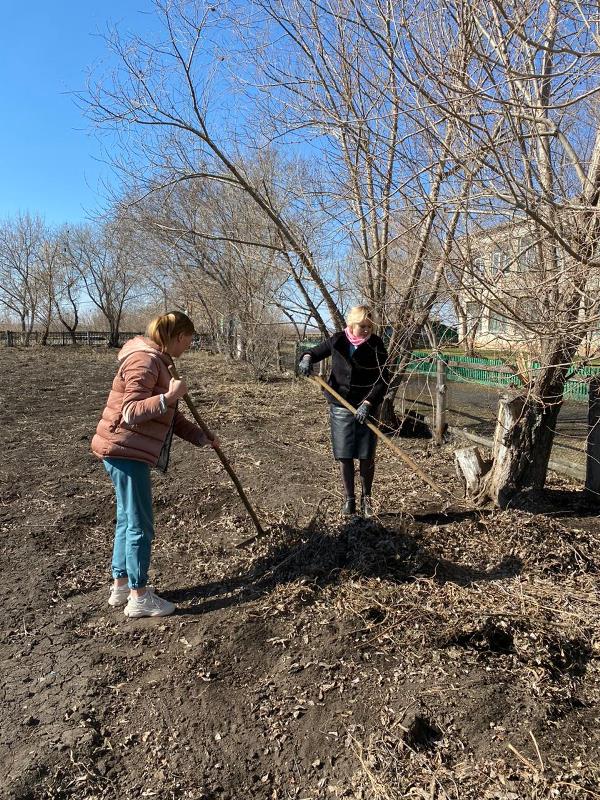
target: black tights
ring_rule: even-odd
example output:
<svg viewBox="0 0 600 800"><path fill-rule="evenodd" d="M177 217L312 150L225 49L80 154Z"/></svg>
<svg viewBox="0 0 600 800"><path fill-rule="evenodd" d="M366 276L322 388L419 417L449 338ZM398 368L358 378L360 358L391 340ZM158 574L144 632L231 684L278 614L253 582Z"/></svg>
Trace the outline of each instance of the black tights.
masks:
<svg viewBox="0 0 600 800"><path fill-rule="evenodd" d="M375 459L359 459L359 470L361 483L361 487L363 496L370 496L375 470ZM341 474L346 498L352 498L355 496L354 485L354 480L355 472L353 459L339 459Z"/></svg>

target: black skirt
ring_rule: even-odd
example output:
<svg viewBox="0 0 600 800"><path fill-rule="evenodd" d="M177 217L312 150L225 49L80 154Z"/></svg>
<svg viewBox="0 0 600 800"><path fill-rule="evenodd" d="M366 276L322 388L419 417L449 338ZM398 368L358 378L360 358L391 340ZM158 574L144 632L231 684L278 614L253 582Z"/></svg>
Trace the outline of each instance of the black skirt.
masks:
<svg viewBox="0 0 600 800"><path fill-rule="evenodd" d="M353 413L344 407L331 404L330 409L331 436L334 459L355 459L368 460L374 457L377 439L375 435L365 424L361 424L356 421Z"/></svg>

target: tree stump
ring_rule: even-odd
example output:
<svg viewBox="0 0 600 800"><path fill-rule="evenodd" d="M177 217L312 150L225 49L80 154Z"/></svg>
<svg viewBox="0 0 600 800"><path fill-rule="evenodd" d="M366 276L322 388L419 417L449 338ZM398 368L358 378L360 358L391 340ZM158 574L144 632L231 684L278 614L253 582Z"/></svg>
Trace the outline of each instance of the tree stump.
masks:
<svg viewBox="0 0 600 800"><path fill-rule="evenodd" d="M506 397L500 399L491 461L484 460L476 447L470 447L456 452L456 466L458 474L465 481L467 496L476 499L480 504L490 500L500 508L504 508L521 487L522 479L530 458L530 442L534 421L531 415L527 413L527 398L521 395L510 399Z"/></svg>
<svg viewBox="0 0 600 800"><path fill-rule="evenodd" d="M525 416L526 404L526 397L518 396L512 399L502 397L499 402L492 457L493 465L485 479L484 492L498 507L502 508L521 486L521 479L525 466L524 461L529 459L530 420Z"/></svg>
<svg viewBox="0 0 600 800"><path fill-rule="evenodd" d="M458 477L464 481L465 485L465 498L476 499L481 491L483 478L489 472L492 462L483 458L477 446L459 449L455 453L455 466Z"/></svg>

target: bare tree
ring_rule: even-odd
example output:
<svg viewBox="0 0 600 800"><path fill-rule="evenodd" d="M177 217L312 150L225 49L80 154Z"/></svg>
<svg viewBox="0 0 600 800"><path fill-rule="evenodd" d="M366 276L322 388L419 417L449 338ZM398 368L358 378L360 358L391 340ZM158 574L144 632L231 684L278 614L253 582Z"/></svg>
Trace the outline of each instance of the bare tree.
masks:
<svg viewBox="0 0 600 800"><path fill-rule="evenodd" d="M35 318L41 329L40 344L46 345L51 326L55 315L61 255L60 241L54 233L47 232L40 246L39 253L39 266L37 272L37 289L38 301Z"/></svg>
<svg viewBox="0 0 600 800"><path fill-rule="evenodd" d="M293 286L288 298L313 316L324 334L343 325L344 300L352 295L347 284L339 280L343 261L359 265L368 302L373 305L383 330L392 329L392 362L399 365L384 404L383 419L394 424L393 401L413 344L436 303L450 245L462 210L463 186L471 169L449 158L450 146L458 134L451 116L432 111L419 102L413 72L407 71L391 3L382 3L367 20L359 4L256 0L252 3L212 6L182 1L156 5L164 25L164 41L156 42L110 37L110 44L120 59L121 70L92 90L86 101L94 121L127 129L130 146L147 155L147 191L191 181L224 184L238 191L266 219L247 247L258 246L280 255ZM405 279L390 285L390 256L397 216L412 216L417 234ZM219 125L213 97L226 88L235 99L234 125ZM287 153L285 169L275 174L261 155L276 148ZM213 58L212 43L217 42L218 52L231 54L228 73L219 67L224 56ZM310 169L306 165L307 146L319 154ZM451 56L458 65L462 56L462 43ZM233 88L226 83L233 72L237 73ZM248 104L240 107L243 90ZM431 262L433 251L442 254ZM243 111L252 108L252 119Z"/></svg>
<svg viewBox="0 0 600 800"><path fill-rule="evenodd" d="M69 231L66 227L58 233L57 241L58 247L57 272L55 281L54 302L56 315L64 328L69 332L73 344L77 343L75 334L80 321L81 296L83 289L82 277L77 265L69 255Z"/></svg>
<svg viewBox="0 0 600 800"><path fill-rule="evenodd" d="M143 199L131 202L127 208L133 223L145 231L145 244L163 254L154 257L163 264L158 271L154 266L148 279L155 282L179 307L198 308L204 321L204 329L210 331L216 343L232 356L251 359L261 341L261 353L270 349L272 361L277 342L268 343L264 335L256 335L257 326L265 326L265 332L274 330L273 326L286 308L285 286L291 283L290 271L277 230L254 205L249 205L237 187L191 180L166 189L160 187Z"/></svg>
<svg viewBox="0 0 600 800"><path fill-rule="evenodd" d="M160 169L166 185L189 179L223 182L239 188L276 228L284 246L297 260L318 289L335 324L341 324L343 320L326 282L316 264L303 230L298 227L259 179L245 171L238 147L226 141L212 115L209 103L210 85L216 81L213 69L207 67L209 35L222 39L222 22L215 6L181 1L155 4L163 25L164 41L151 42L132 37L124 42L115 32L108 41L120 61L120 69L111 78L92 90L85 99L93 119L99 123L127 129L133 137L141 133L144 149ZM217 165L217 170L202 168L202 164ZM137 147L143 146L138 135L135 143Z"/></svg>
<svg viewBox="0 0 600 800"><path fill-rule="evenodd" d="M430 108L421 102L416 73L396 27L394 3L305 2L301 0L257 0L252 4L265 12L273 28L286 37L287 47L281 47L281 39L262 29L250 39L242 24L241 35L257 72L254 92L263 88L262 117L270 126L264 133L278 141L293 133L319 149L324 161L316 190L322 207L329 217L337 246L361 269L359 284L363 289L363 298L373 307L382 329L388 334L393 377L380 416L389 427L396 427L393 403L413 348L437 301L451 247L465 203L473 166L451 157L451 146L458 136L453 116ZM466 44L461 38L448 57L458 66L465 63ZM398 260L399 241L403 244L404 256Z"/></svg>
<svg viewBox="0 0 600 800"><path fill-rule="evenodd" d="M23 214L12 220L7 220L0 227L0 302L10 315L17 319L21 330L25 335L25 344L29 344L35 323L40 300L40 282L42 258L42 250L45 233L44 225L40 217Z"/></svg>
<svg viewBox="0 0 600 800"><path fill-rule="evenodd" d="M105 318L109 328L109 345L116 347L119 343L119 333L122 315L126 304L134 298L134 291L138 286L141 269L139 261L139 253L133 233L118 215L99 227L81 226L69 231L65 245L71 266L78 271L87 295L93 304Z"/></svg>
<svg viewBox="0 0 600 800"><path fill-rule="evenodd" d="M572 370L574 358L598 310L598 200L600 196L600 138L597 108L599 49L596 8L554 0L509 7L489 0L474 3L447 1L419 5L427 24L417 31L408 21L414 6L405 2L395 17L422 75L420 91L425 102L455 116L460 136L448 145L453 157L467 159L478 166L469 195L469 216L464 235L476 227L491 231L501 222L527 226L537 257L525 274L509 281L487 270L469 269L465 280L473 295L531 336L522 336L522 390L502 405L494 465L480 481L479 494L504 505L521 487L543 488L566 379ZM464 69L456 69L446 55L458 40L468 42L468 60ZM434 37L427 33L444 24L445 37ZM540 365L533 369L530 356L538 356Z"/></svg>

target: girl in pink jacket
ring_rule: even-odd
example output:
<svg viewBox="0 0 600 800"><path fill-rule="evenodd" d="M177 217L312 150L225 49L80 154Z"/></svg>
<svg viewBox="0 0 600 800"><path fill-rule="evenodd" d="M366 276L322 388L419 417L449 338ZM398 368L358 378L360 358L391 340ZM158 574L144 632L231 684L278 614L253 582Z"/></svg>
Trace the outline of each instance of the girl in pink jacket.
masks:
<svg viewBox="0 0 600 800"><path fill-rule="evenodd" d="M152 540L154 535L150 472L150 466L166 472L173 433L197 446L216 443L208 440L200 428L185 418L177 409L177 401L188 391L184 381L172 379L168 370L172 357L177 358L189 349L195 332L192 321L184 314L176 311L156 317L148 326L145 337L137 337L127 342L118 354L119 366L106 405L91 444L92 451L101 459L115 487L117 511L112 563L113 584L108 602L112 606L125 606L124 613L129 617L166 616L175 610L174 604L158 596L147 585Z"/></svg>

